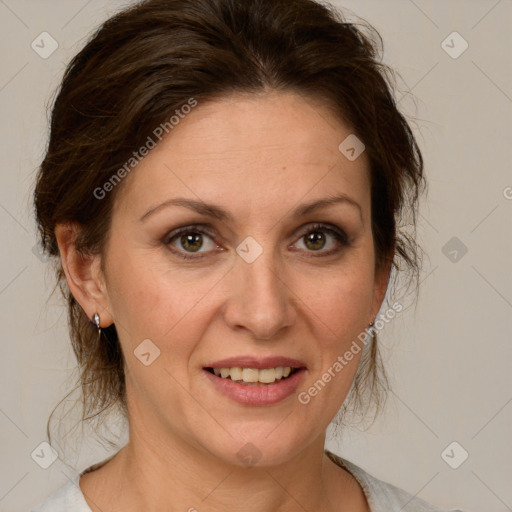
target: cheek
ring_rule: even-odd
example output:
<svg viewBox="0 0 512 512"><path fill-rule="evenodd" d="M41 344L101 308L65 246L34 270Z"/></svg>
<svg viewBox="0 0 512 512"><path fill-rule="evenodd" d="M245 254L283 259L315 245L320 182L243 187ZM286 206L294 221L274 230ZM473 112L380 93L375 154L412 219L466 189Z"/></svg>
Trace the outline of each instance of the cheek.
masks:
<svg viewBox="0 0 512 512"><path fill-rule="evenodd" d="M215 284L220 277L209 272L199 276L170 265L161 254L147 254L141 253L138 257L135 251L135 256L120 259L112 274L110 295L114 314L125 352L133 351L143 340L150 339L161 351L163 356L168 352L172 342L173 366L179 366L175 363L194 349L187 340L199 339L199 333L204 330L205 322L209 321L208 306Z"/></svg>
<svg viewBox="0 0 512 512"><path fill-rule="evenodd" d="M316 337L327 348L337 349L355 336L366 327L369 321L368 316L371 306L373 297L372 273L362 266L358 268L352 267L346 270L338 269L330 273L320 273L301 278L300 291L296 294L301 298L303 312L315 324Z"/></svg>
<svg viewBox="0 0 512 512"><path fill-rule="evenodd" d="M371 279L364 270L345 275L337 274L323 280L323 287L315 294L309 294L303 302L309 306L304 308L305 314L310 320L312 335L316 342L314 361L309 378L299 395L299 402L313 409L319 417L323 415L332 419L345 400L357 371L364 346L365 332L368 322L368 313L371 307L373 292Z"/></svg>

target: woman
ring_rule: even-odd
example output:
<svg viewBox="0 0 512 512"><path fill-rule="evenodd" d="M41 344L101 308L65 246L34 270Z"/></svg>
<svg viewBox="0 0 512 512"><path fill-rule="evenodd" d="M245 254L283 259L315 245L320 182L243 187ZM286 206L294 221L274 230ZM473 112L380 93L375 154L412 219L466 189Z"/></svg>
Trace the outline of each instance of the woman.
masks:
<svg viewBox="0 0 512 512"><path fill-rule="evenodd" d="M69 65L53 108L49 146L38 176L34 199L43 248L57 259L57 277L68 302L71 339L80 366L85 418L118 406L129 422L129 441L117 454L86 469L39 507L37 511L299 511L432 511L441 510L386 482L378 480L353 463L324 450L325 432L333 417L369 409L368 394L378 409L387 387L380 365L374 324L400 258L418 276L417 245L397 228L404 212L414 215L424 181L422 157L407 122L395 106L384 66L377 60L376 42L333 11L310 0L146 0L114 16L101 27ZM396 301L387 311L399 311L402 305Z"/></svg>

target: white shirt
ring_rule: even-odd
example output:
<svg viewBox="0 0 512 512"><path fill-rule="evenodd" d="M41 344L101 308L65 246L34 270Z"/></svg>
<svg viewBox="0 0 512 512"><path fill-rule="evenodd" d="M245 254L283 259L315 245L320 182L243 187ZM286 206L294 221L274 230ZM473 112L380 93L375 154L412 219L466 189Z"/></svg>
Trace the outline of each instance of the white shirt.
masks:
<svg viewBox="0 0 512 512"><path fill-rule="evenodd" d="M337 464L351 473L361 486L368 502L371 512L446 512L441 509L428 503L421 499L391 484L374 477L353 463L326 450L326 454ZM89 507L79 486L79 479L84 474L100 467L114 456L88 467L40 504L31 510L31 512L92 512ZM457 509L450 512L463 512Z"/></svg>

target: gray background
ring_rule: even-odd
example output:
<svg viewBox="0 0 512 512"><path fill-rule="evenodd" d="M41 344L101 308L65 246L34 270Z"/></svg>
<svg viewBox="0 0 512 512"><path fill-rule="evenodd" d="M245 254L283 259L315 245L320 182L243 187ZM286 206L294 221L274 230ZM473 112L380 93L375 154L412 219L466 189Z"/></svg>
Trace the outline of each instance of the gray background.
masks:
<svg viewBox="0 0 512 512"><path fill-rule="evenodd" d="M512 96L511 45L512 2L508 0L438 1L404 0L348 0L337 3L373 24L384 38L384 60L401 74L397 96L404 112L409 116L425 157L429 194L420 214L418 238L426 253L418 306L401 313L379 334L393 389L385 411L366 433L353 427L326 446L379 477L440 506L500 512L512 510L512 444L509 437L512 417L511 336L512 320L512 176L510 164ZM1 397L0 404L0 511L23 512L68 481L69 476L112 453L91 439L90 430L81 431L71 407L61 407L56 415L63 416L62 433L65 443L54 446L60 457L45 471L30 456L45 439L48 413L73 386L75 361L68 340L65 309L57 292L48 300L53 284L50 266L33 252L36 236L30 201L35 172L48 139L45 106L59 82L67 62L83 44L90 31L123 4L115 0L0 0L1 55L0 84L2 164L0 198L1 261L0 294L3 356L0 360ZM45 30L60 46L51 56L43 60L30 45ZM470 456L455 470L446 463L445 448L455 441L461 446L447 453L452 464L459 462L463 448ZM449 44L452 54L462 49L461 40L446 37L456 30L470 47L455 59L444 50ZM124 425L113 420L110 427L120 433L122 445ZM448 252L458 246L457 261ZM462 243L468 252L461 256Z"/></svg>

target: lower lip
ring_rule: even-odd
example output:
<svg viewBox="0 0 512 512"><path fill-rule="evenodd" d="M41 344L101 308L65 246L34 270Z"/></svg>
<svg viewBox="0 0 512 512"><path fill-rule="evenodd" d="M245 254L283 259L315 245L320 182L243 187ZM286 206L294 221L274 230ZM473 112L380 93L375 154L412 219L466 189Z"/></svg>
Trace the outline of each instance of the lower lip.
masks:
<svg viewBox="0 0 512 512"><path fill-rule="evenodd" d="M218 377L209 371L204 369L207 377L220 392L239 403L251 406L263 406L275 404L283 400L293 394L296 390L305 373L305 369L303 367L287 378L276 381L272 384L268 384L259 386L250 386L238 383L228 378Z"/></svg>

